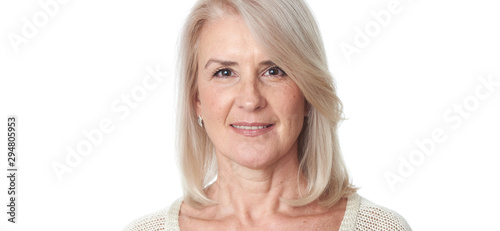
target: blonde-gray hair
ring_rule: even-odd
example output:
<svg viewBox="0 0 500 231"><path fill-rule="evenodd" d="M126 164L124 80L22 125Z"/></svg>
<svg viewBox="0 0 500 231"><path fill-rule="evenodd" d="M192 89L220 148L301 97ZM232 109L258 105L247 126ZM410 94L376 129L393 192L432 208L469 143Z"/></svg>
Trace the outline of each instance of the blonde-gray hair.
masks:
<svg viewBox="0 0 500 231"><path fill-rule="evenodd" d="M207 134L197 123L197 117L194 104L197 95L198 47L201 29L208 21L217 19L226 14L240 14L254 37L274 62L288 74L298 86L306 98L309 112L302 131L298 138L299 150L300 175L307 180L308 189L301 198L286 201L291 205L296 206L306 205L316 200L326 206L332 206L342 198L356 191L351 182L341 154L337 134L337 127L342 118L342 104L336 94L334 83L327 66L326 56L320 33L315 19L306 3L301 0L200 0L194 6L185 23L181 39L179 67L180 71L178 109L178 143L185 196L187 200L203 206L214 203L206 195L204 190L217 176L217 163L214 147Z"/></svg>

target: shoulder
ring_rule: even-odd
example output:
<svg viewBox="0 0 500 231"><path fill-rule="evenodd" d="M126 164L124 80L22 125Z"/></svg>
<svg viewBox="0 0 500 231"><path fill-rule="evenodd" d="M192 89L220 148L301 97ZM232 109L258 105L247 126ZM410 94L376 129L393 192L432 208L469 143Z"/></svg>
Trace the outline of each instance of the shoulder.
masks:
<svg viewBox="0 0 500 231"><path fill-rule="evenodd" d="M158 211L142 217L135 220L126 226L123 230L126 231L131 231L154 230L178 230L178 217L180 205L182 204L183 199L181 198L172 203L170 206Z"/></svg>
<svg viewBox="0 0 500 231"><path fill-rule="evenodd" d="M374 203L356 194L352 194L349 199L344 218L346 227L350 226L351 230L355 229L360 230L387 230L408 231L412 231L406 220L399 214L389 209Z"/></svg>

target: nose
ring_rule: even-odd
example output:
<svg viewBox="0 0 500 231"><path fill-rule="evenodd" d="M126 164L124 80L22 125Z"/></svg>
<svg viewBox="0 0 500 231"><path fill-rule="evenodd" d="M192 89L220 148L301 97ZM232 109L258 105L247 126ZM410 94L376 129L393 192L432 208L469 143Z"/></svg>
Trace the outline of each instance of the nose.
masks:
<svg viewBox="0 0 500 231"><path fill-rule="evenodd" d="M254 78L248 79L242 78L239 84L240 86L238 90L236 101L236 105L240 108L246 111L250 112L259 110L265 107L267 102L261 91L261 86L258 79Z"/></svg>

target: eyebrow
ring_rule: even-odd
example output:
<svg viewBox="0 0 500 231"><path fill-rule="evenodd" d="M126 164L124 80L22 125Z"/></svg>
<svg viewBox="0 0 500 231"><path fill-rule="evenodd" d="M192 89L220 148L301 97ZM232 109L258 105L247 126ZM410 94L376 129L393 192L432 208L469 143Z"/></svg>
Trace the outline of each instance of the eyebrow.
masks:
<svg viewBox="0 0 500 231"><path fill-rule="evenodd" d="M222 64L220 65L227 66L236 66L239 64L236 62L231 61L227 61L216 59L210 59L206 64L204 69L206 69L210 64L215 63Z"/></svg>
<svg viewBox="0 0 500 231"><path fill-rule="evenodd" d="M210 59L206 64L204 68L204 69L208 69L206 68L213 63L217 63L223 66L238 66L238 63L233 61L228 61L216 59ZM259 63L259 66L272 66L276 65L275 63L269 60L266 60Z"/></svg>

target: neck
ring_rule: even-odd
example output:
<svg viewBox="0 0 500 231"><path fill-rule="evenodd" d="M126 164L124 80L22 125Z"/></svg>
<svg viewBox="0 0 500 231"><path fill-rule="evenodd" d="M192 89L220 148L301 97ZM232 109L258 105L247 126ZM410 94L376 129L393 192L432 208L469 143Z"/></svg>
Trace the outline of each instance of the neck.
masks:
<svg viewBox="0 0 500 231"><path fill-rule="evenodd" d="M273 214L290 212L294 208L281 201L281 198L286 199L297 199L300 195L299 189L305 193L305 180L301 179L299 188L298 176L298 162L296 153L284 156L273 164L261 169L254 169L245 167L219 155L218 159L219 169L217 181L208 188L208 197L219 202L218 205L223 216L235 216L244 222L251 222Z"/></svg>

